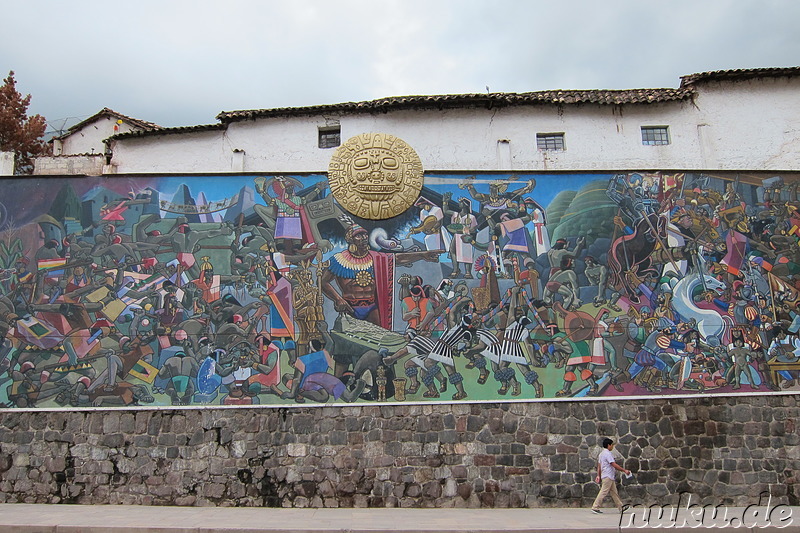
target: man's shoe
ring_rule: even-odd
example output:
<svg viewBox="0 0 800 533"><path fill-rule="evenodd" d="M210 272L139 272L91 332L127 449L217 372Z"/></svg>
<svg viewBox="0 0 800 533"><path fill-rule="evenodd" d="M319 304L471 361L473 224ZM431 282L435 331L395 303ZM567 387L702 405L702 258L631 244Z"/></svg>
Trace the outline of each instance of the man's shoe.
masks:
<svg viewBox="0 0 800 533"><path fill-rule="evenodd" d="M603 514L603 512L601 510L597 509L592 509L591 512L595 514Z"/></svg>

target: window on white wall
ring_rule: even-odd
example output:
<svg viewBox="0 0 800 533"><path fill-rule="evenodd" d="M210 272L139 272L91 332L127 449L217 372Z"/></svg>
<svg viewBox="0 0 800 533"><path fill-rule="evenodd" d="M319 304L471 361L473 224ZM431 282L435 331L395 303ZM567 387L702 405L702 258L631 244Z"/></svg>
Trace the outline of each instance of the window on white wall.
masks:
<svg viewBox="0 0 800 533"><path fill-rule="evenodd" d="M564 132L558 133L537 133L536 137L537 141L537 149L545 151L562 151L566 149L565 146Z"/></svg>
<svg viewBox="0 0 800 533"><path fill-rule="evenodd" d="M668 126L641 126L642 138L642 145L666 145L670 144Z"/></svg>
<svg viewBox="0 0 800 533"><path fill-rule="evenodd" d="M338 147L341 143L341 131L340 126L327 126L318 128L318 144L319 148L329 148Z"/></svg>

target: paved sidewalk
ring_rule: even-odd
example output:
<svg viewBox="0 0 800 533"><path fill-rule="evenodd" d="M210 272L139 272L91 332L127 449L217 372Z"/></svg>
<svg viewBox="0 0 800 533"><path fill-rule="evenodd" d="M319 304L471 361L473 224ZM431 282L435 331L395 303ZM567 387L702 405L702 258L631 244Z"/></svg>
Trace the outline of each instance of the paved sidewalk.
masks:
<svg viewBox="0 0 800 533"><path fill-rule="evenodd" d="M374 533L392 531L424 533L513 532L562 531L599 533L637 530L645 525L642 521L644 510L629 511L622 517L611 508L600 515L592 514L589 509L564 508L546 509L291 509L129 506L0 504L0 533L193 533L230 532L240 533L277 532L291 533L310 532ZM764 528L768 512L742 508L727 508L727 520L745 517L745 524L733 521L740 531L767 531L800 532L800 507L772 508L772 525ZM684 508L674 523L667 515L660 521L651 515L649 528L669 527L674 531L696 531L704 526L716 529L723 524L721 515L714 522L708 514L701 527Z"/></svg>

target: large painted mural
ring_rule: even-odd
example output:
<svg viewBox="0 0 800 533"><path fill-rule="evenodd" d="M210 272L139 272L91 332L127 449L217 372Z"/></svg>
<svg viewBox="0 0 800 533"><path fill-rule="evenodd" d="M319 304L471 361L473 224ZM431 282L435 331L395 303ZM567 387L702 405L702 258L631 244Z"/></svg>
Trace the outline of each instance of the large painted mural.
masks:
<svg viewBox="0 0 800 533"><path fill-rule="evenodd" d="M0 184L0 401L5 408L57 408L131 406L277 405L365 402L490 401L799 391L800 219L797 178L792 175L708 175L700 173L629 172L597 174L426 174L420 198L403 214L377 222L348 215L331 196L326 175L298 175L3 179Z"/></svg>

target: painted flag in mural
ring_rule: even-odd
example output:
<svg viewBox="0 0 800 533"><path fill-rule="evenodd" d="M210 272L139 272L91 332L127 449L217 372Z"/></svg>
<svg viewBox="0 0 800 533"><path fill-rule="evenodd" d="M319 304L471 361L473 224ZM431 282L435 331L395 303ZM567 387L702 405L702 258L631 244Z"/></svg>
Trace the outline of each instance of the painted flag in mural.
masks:
<svg viewBox="0 0 800 533"><path fill-rule="evenodd" d="M800 292L796 288L779 277L774 275L770 272L768 274L768 278L775 305L789 304L793 306L800 300Z"/></svg>
<svg viewBox="0 0 800 533"><path fill-rule="evenodd" d="M165 281L165 277L159 274L150 274L150 275L133 272L126 272L125 276L130 276L137 280L134 286L136 290L144 292L155 288Z"/></svg>
<svg viewBox="0 0 800 533"><path fill-rule="evenodd" d="M135 298L129 295L128 289L124 288L118 291L117 295L120 300L127 306L140 302L143 298Z"/></svg>
<svg viewBox="0 0 800 533"><path fill-rule="evenodd" d="M123 303L125 307L123 311L120 312L120 316L125 315L132 319L132 313L129 306L142 302L143 297L136 297L130 294L131 290L136 290L128 286L131 281L135 285L152 276L149 274L142 274L132 271L125 271L123 274L123 281L122 286L116 293L117 298Z"/></svg>
<svg viewBox="0 0 800 533"><path fill-rule="evenodd" d="M186 272L184 272L182 267L177 259L166 263L166 267L174 267L175 272L169 277L169 281L175 284L180 286L185 285L191 281L188 276ZM181 271L180 276L180 283L178 280L178 271Z"/></svg>
<svg viewBox="0 0 800 533"><path fill-rule="evenodd" d="M661 182L660 200L662 200L668 196L668 192L673 189L682 188L685 174L681 173L677 173L675 174L665 174L661 176L662 184Z"/></svg>
<svg viewBox="0 0 800 533"><path fill-rule="evenodd" d="M740 274L742 265L746 254L747 244L747 237L744 235L734 230L730 230L726 237L727 253L721 262L726 266L729 273L737 276Z"/></svg>
<svg viewBox="0 0 800 533"><path fill-rule="evenodd" d="M129 277L133 279L136 284L140 283L157 274L152 274L144 273L137 271L127 270L123 272L123 279Z"/></svg>
<svg viewBox="0 0 800 533"><path fill-rule="evenodd" d="M46 271L45 276L49 278L64 276L65 270L62 268L66 265L67 259L65 258L56 258L54 259L39 259L37 262L37 271Z"/></svg>
<svg viewBox="0 0 800 533"><path fill-rule="evenodd" d="M158 371L155 367L143 360L138 360L129 371L129 375L130 375L148 383L152 384L157 377Z"/></svg>
<svg viewBox="0 0 800 533"><path fill-rule="evenodd" d="M191 281L186 272L182 272L180 275L180 282L178 282L178 273L176 272L169 277L169 280L175 284L184 285L188 284Z"/></svg>
<svg viewBox="0 0 800 533"><path fill-rule="evenodd" d="M33 316L17 319L15 336L34 346L47 350L55 348L64 340L64 336L50 324Z"/></svg>

